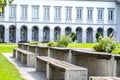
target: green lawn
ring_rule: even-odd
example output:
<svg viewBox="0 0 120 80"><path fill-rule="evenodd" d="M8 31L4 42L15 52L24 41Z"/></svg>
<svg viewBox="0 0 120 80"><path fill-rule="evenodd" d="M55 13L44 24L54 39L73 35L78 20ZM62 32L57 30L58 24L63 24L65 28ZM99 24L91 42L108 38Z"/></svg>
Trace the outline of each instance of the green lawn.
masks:
<svg viewBox="0 0 120 80"><path fill-rule="evenodd" d="M73 48L93 48L93 46L97 43L68 43L70 44L66 47ZM41 45L46 46L47 46L47 43L41 43ZM117 43L117 47L119 47L120 49L120 43Z"/></svg>
<svg viewBox="0 0 120 80"><path fill-rule="evenodd" d="M93 46L97 43L70 43L68 46L68 47L73 48L93 48Z"/></svg>
<svg viewBox="0 0 120 80"><path fill-rule="evenodd" d="M13 52L13 48L14 48L18 46L15 44L6 44L0 43L0 52L5 52L12 53Z"/></svg>
<svg viewBox="0 0 120 80"><path fill-rule="evenodd" d="M70 44L66 47L73 48L93 48L93 46L97 43L68 43ZM41 45L46 46L47 46L47 43L41 43Z"/></svg>
<svg viewBox="0 0 120 80"><path fill-rule="evenodd" d="M18 71L15 66L11 63L1 54L0 55L0 80L25 80L23 79L22 79ZM17 47L17 45L5 44L0 44L0 53L3 52L10 52L8 53L12 52L13 48Z"/></svg>

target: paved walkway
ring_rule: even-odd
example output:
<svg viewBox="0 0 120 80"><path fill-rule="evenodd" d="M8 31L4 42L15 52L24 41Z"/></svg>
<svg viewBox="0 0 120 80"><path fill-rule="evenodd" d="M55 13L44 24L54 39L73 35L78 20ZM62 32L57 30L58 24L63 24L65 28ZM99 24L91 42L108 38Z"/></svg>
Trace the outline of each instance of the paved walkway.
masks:
<svg viewBox="0 0 120 80"><path fill-rule="evenodd" d="M35 68L31 67L24 66L26 65L19 62L21 61L16 60L13 56L12 54L8 53L2 53L8 60L16 66L20 73L23 78L25 78L25 80L47 80L45 77L45 73L41 72L39 72L35 71Z"/></svg>

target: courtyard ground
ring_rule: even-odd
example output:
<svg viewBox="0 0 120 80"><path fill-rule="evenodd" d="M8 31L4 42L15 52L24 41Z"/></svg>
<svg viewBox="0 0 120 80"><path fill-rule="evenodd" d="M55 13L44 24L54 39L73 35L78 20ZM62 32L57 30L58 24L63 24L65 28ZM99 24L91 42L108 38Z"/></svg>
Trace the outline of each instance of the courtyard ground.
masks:
<svg viewBox="0 0 120 80"><path fill-rule="evenodd" d="M34 75L36 78L37 76L38 78L38 80L46 80L44 79L39 79L39 78L38 75L35 76L35 74L39 73L40 74L42 73L36 72L35 73L35 69L31 68L26 69L25 65L22 65L13 58L11 53L13 52L13 48L16 48L17 46L17 44L10 44L0 43L0 80L25 80L21 77L21 73L19 73L19 67L22 66L20 67L24 67L24 69L20 69L23 71L20 71L21 72L26 70L25 74L23 75L27 78L28 78L28 76L31 76L32 74L31 80L34 80ZM91 48L97 43L71 43L73 44L69 44L68 47L77 48ZM11 59L15 65L14 65L7 59ZM6 53L3 55L7 56L5 58L1 53ZM120 44L116 45L119 47L120 47ZM28 75L29 71L31 75L29 75ZM46 44L47 43L43 44L46 45ZM44 76L44 75L45 74L41 75ZM36 80L37 80L37 78L35 79ZM15 64L16 63L18 64ZM15 66L16 65L18 66ZM28 79L29 80L31 79Z"/></svg>

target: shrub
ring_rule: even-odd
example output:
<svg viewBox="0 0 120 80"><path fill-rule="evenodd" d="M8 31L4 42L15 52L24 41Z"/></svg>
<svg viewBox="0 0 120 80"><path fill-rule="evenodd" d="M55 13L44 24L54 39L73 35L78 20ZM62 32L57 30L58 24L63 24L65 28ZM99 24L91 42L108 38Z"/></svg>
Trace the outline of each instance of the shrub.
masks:
<svg viewBox="0 0 120 80"><path fill-rule="evenodd" d="M110 52L108 53L112 52L112 49L113 51L116 47L116 43L114 39L110 37L106 37L102 38L101 40L99 40L98 44L97 44L93 47L96 51L103 52Z"/></svg>
<svg viewBox="0 0 120 80"><path fill-rule="evenodd" d="M62 47L67 47L68 45L71 41L69 37L65 35L61 36L59 40L58 39L58 43L57 46Z"/></svg>
<svg viewBox="0 0 120 80"><path fill-rule="evenodd" d="M29 44L33 45L37 45L40 44L36 41L32 41L30 42L29 43Z"/></svg>
<svg viewBox="0 0 120 80"><path fill-rule="evenodd" d="M97 42L100 42L98 41L102 39L102 34L100 33L96 33L96 38Z"/></svg>
<svg viewBox="0 0 120 80"><path fill-rule="evenodd" d="M50 42L46 45L52 47L58 46L57 45L57 43L55 42Z"/></svg>
<svg viewBox="0 0 120 80"><path fill-rule="evenodd" d="M73 32L70 34L70 37L73 43L74 42L75 42L76 39L77 41L77 34Z"/></svg>
<svg viewBox="0 0 120 80"><path fill-rule="evenodd" d="M117 48L113 50L112 53L115 54L120 54L120 48Z"/></svg>

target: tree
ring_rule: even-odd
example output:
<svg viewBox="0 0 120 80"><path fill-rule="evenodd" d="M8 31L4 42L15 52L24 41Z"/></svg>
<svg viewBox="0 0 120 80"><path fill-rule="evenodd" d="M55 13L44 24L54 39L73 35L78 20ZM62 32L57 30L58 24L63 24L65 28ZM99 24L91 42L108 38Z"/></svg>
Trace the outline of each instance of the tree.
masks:
<svg viewBox="0 0 120 80"><path fill-rule="evenodd" d="M8 3L7 0L0 0L0 12L4 12L4 7L9 4L10 4L15 0L8 0Z"/></svg>
<svg viewBox="0 0 120 80"><path fill-rule="evenodd" d="M99 39L100 41L102 37L102 33L96 33L96 39L98 43L99 41Z"/></svg>
<svg viewBox="0 0 120 80"><path fill-rule="evenodd" d="M75 42L76 39L77 41L77 34L73 32L70 34L70 37L73 43L74 42Z"/></svg>

